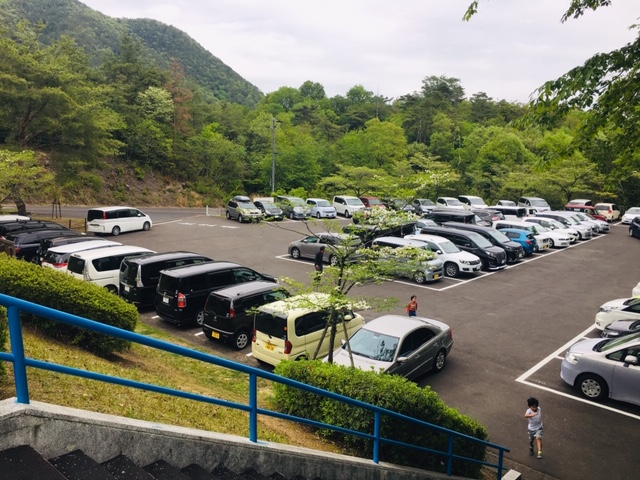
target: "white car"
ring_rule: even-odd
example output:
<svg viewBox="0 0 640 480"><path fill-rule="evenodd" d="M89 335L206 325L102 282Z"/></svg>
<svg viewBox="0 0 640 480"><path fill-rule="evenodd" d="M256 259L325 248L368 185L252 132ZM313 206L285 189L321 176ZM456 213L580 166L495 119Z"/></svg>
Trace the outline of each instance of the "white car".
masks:
<svg viewBox="0 0 640 480"><path fill-rule="evenodd" d="M622 298L609 301L601 306L595 318L595 327L601 331L616 320L633 319L640 319L640 298L636 297L630 298Z"/></svg>
<svg viewBox="0 0 640 480"><path fill-rule="evenodd" d="M438 207L442 207L461 210L465 210L465 205L456 198L452 197L438 197L436 200L436 204Z"/></svg>
<svg viewBox="0 0 640 480"><path fill-rule="evenodd" d="M640 296L640 283L638 283L632 290L632 296L635 297Z"/></svg>
<svg viewBox="0 0 640 480"><path fill-rule="evenodd" d="M338 195L333 197L333 201L332 203L337 213L337 215L341 215L347 218L352 217L355 212L361 210L365 210L365 205L358 197L342 195Z"/></svg>
<svg viewBox="0 0 640 480"><path fill-rule="evenodd" d="M468 210L487 208L489 207L482 198L478 196L466 195L459 195L458 198L464 205L464 208Z"/></svg>
<svg viewBox="0 0 640 480"><path fill-rule="evenodd" d="M580 221L584 223L588 223L597 225L599 233L608 233L610 230L610 226L608 222L591 217L586 214L582 212L574 212L576 216L580 219Z"/></svg>
<svg viewBox="0 0 640 480"><path fill-rule="evenodd" d="M579 237L578 231L573 228L566 225L556 220L549 218L535 216L523 219L525 222L538 224L550 230L562 232L570 237L571 243L575 243Z"/></svg>
<svg viewBox="0 0 640 480"><path fill-rule="evenodd" d="M640 207L631 207L626 211L624 215L623 216L622 214L621 223L626 224L630 224L634 218L640 216Z"/></svg>
<svg viewBox="0 0 640 480"><path fill-rule="evenodd" d="M548 212L543 212L536 214L536 217L551 218L562 223L566 226L570 227L577 231L579 236L579 240L587 240L591 239L593 235L593 231L591 227L580 223L580 222L570 214L573 212L563 211L550 211Z"/></svg>
<svg viewBox="0 0 640 480"><path fill-rule="evenodd" d="M540 224L536 224L536 228L539 233L549 236L551 240L550 248L561 248L570 246L572 242L572 238L570 235L559 230L553 230L546 227ZM537 239L537 234L535 234Z"/></svg>
<svg viewBox="0 0 640 480"><path fill-rule="evenodd" d="M405 239L415 240L426 243L431 251L435 253L439 259L444 262L444 272L446 276L453 277L457 277L462 273L472 273L480 271L482 266L481 258L473 254L459 249L456 245L446 238L435 235L421 234L415 234L413 235L405 235Z"/></svg>

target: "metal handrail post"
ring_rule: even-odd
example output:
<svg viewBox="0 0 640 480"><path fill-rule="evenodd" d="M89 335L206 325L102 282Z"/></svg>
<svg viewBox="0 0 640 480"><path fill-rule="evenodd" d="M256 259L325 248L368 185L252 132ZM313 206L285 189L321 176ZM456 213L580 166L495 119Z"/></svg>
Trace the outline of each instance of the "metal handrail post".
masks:
<svg viewBox="0 0 640 480"><path fill-rule="evenodd" d="M256 443L258 438L258 406L257 383L257 375L252 372L249 376L249 387L250 405L250 441Z"/></svg>
<svg viewBox="0 0 640 480"><path fill-rule="evenodd" d="M11 347L13 356L14 374L16 386L17 403L30 404L27 376L24 349L24 345L20 317L20 311L18 306L9 306L7 309Z"/></svg>

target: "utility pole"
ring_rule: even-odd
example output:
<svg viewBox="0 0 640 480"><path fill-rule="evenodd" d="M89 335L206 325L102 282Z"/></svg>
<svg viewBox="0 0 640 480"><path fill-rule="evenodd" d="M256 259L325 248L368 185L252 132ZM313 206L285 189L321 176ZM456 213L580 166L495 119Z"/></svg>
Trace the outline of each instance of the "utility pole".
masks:
<svg viewBox="0 0 640 480"><path fill-rule="evenodd" d="M277 122L275 117L272 117L272 160L271 183L271 193L273 194L275 191L275 176L276 158L277 154L276 149L276 132Z"/></svg>

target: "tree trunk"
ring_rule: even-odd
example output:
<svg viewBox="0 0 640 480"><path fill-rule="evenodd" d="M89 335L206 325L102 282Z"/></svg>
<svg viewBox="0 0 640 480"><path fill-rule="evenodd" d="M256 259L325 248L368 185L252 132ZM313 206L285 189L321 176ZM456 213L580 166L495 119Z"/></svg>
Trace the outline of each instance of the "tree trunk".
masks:
<svg viewBox="0 0 640 480"><path fill-rule="evenodd" d="M17 213L18 215L27 216L26 204L25 203L21 197L22 196L16 195L18 196L14 196L14 201L16 205L17 209Z"/></svg>

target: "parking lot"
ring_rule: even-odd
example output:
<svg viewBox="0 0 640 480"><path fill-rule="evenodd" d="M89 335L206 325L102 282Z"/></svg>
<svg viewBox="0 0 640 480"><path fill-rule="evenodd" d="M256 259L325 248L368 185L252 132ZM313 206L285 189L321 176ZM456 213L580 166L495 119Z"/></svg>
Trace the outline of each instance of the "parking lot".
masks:
<svg viewBox="0 0 640 480"><path fill-rule="evenodd" d="M432 387L447 404L477 419L488 428L491 441L510 447L509 461L559 479L636 479L638 463L634 449L640 417L640 408L616 402L596 404L582 399L559 378L560 364L566 350L575 341L600 334L592 328L597 307L608 300L630 296L632 287L638 282L639 240L628 237L626 226L613 225L610 233L565 249L555 249L529 257L525 261L499 272L483 273L460 279L447 278L433 284L419 285L409 281L397 281L357 288L354 294L375 297L385 296L399 298L399 304L391 313L403 314L405 305L413 294L418 295L419 315L436 318L453 326L455 345L442 374L428 374L419 380L419 385ZM151 231L120 235L119 241L160 251L189 250L223 260L236 261L262 272L308 282L313 261L295 260L286 255L288 243L310 233L304 223L286 220L275 224L241 224L221 218L202 215L185 216L176 214L176 218L156 222ZM211 351L248 364L257 365L247 351L236 352L224 345L208 341L197 328L178 328L160 321L153 311L143 311L142 319ZM544 457L541 461L529 456L524 415L528 396L537 396L543 409L545 424ZM314 233L323 230L322 223L307 225ZM363 315L370 320L381 313L367 310Z"/></svg>

